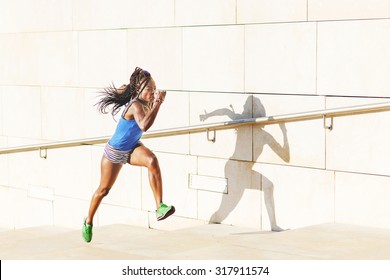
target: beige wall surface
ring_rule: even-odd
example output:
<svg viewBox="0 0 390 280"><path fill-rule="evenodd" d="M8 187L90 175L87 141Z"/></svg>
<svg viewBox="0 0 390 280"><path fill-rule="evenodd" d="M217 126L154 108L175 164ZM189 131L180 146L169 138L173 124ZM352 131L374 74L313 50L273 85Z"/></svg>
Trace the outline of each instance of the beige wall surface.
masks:
<svg viewBox="0 0 390 280"><path fill-rule="evenodd" d="M112 135L119 117L98 113L95 106L102 87L127 83L134 68L140 66L151 71L158 88L167 90L168 94L152 129L163 129L266 116L271 116L390 101L390 83L387 77L390 70L390 0L210 0L193 1L157 0L136 1L132 0L96 1L0 0L0 148L32 144ZM176 215L161 223L155 220L155 207L146 169L125 165L111 193L104 200L96 215L95 226L116 223L125 223L154 228L175 229L203 223L222 223L269 230L275 223L282 228L294 228L323 223L345 223L390 228L390 205L387 201L390 176L390 116L387 112L333 118L333 130L325 129L322 119L266 125L245 126L216 132L214 142L208 140L206 132L142 140L159 157L164 185L164 201L176 205ZM87 211L90 199L100 180L100 162L104 145L48 150L46 159L37 151L4 155L0 153L0 228L18 228L42 225L54 225L79 228Z"/></svg>

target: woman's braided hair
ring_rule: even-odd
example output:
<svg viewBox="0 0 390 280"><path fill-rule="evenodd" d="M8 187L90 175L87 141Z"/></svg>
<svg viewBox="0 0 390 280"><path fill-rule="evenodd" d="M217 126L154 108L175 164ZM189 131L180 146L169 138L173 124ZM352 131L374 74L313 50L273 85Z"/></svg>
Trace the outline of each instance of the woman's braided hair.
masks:
<svg viewBox="0 0 390 280"><path fill-rule="evenodd" d="M110 109L113 116L117 114L121 107L125 105L133 99L138 97L138 96L143 90L151 79L151 76L149 72L138 67L136 67L130 78L130 83L126 85L122 85L120 88L116 88L113 84L105 88L101 91L101 95L103 96L99 102L95 104L98 108L98 111L106 115ZM113 108L108 109L111 105Z"/></svg>

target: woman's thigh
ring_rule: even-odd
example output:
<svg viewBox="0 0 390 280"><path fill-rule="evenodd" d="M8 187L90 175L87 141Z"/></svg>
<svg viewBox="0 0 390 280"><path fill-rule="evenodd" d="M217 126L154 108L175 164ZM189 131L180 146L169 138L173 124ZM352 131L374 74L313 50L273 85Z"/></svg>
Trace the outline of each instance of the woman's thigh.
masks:
<svg viewBox="0 0 390 280"><path fill-rule="evenodd" d="M115 182L122 167L122 164L114 163L113 163L105 157L103 155L101 163L101 177L100 186L102 187L106 187L111 188Z"/></svg>
<svg viewBox="0 0 390 280"><path fill-rule="evenodd" d="M155 159L155 154L151 151L141 143L131 152L129 159L129 164L136 166L141 166L148 167L153 159Z"/></svg>

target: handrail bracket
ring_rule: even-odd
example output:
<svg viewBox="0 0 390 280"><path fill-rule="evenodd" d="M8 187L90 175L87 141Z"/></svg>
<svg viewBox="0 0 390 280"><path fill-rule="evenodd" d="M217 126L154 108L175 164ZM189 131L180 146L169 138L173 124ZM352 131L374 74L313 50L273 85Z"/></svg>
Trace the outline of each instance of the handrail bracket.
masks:
<svg viewBox="0 0 390 280"><path fill-rule="evenodd" d="M47 149L45 148L39 147L39 152L40 158L46 159L47 157Z"/></svg>
<svg viewBox="0 0 390 280"><path fill-rule="evenodd" d="M333 116L332 116L328 118L327 117L324 113L323 118L323 124L324 128L330 131L333 129ZM330 119L330 123L329 125L327 119Z"/></svg>
<svg viewBox="0 0 390 280"><path fill-rule="evenodd" d="M213 131L213 135L211 139L210 134L210 129L207 129L207 139L210 143L211 142L215 143L216 139L216 131L215 129L211 130Z"/></svg>

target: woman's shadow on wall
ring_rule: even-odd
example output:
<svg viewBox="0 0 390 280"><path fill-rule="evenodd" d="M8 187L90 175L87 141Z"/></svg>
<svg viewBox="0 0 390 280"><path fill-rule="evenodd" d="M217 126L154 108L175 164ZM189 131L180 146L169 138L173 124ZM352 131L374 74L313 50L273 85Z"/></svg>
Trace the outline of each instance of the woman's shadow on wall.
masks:
<svg viewBox="0 0 390 280"><path fill-rule="evenodd" d="M262 153L265 146L268 145L274 153L285 162L289 162L290 158L290 154L286 128L284 123L280 123L279 126L283 135L283 145L279 144L271 134L264 130L262 125L254 125L252 130L256 130L256 139L261 141L254 143L252 152L253 156L251 169L261 178L261 188L264 194L264 200L268 215L272 231L283 231L283 229L277 225L275 212L274 191L274 184L265 176L252 169L255 162ZM242 113L236 113L232 105L228 108L223 108L215 110L211 112L200 115L200 120L203 121L211 117L220 116L227 116L232 120L248 118L248 116L256 117L266 117L266 111L259 98L252 96L245 101ZM231 187L235 187L234 194L230 195L224 194L221 203L219 207L210 218L210 223L222 223L226 218L234 209L242 198L245 188L243 187L238 187L233 184ZM248 136L243 127L237 127L237 139L234 152L225 165L225 178L234 178L238 176L235 161L239 152L240 147L245 143L243 139ZM252 141L255 141L254 136ZM238 182L238 180L233 181Z"/></svg>

